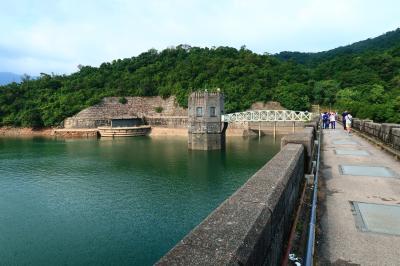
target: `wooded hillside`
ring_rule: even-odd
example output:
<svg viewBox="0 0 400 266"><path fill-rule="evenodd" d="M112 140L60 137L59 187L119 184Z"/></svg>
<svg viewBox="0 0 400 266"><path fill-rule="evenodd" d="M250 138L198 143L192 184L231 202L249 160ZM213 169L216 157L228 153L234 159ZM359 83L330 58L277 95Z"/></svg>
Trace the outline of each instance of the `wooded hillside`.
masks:
<svg viewBox="0 0 400 266"><path fill-rule="evenodd" d="M42 73L38 79L32 80L26 77L21 84L14 83L0 87L0 125L29 126L53 126L59 124L62 120L99 101L106 96L163 96L176 95L180 105L187 106L187 94L192 90L221 88L226 98L226 112L245 110L255 101L279 101L286 108L296 110L307 110L312 103L349 110L356 116L362 118L370 118L376 121L400 122L400 29L393 32L346 47L342 47L318 54L293 53L302 57L288 56L283 53L274 56L266 54L259 55L243 47L238 50L230 47L202 48L183 45L159 51L152 49L135 57L115 60L110 63L102 63L100 67L82 66L75 74L59 76Z"/></svg>

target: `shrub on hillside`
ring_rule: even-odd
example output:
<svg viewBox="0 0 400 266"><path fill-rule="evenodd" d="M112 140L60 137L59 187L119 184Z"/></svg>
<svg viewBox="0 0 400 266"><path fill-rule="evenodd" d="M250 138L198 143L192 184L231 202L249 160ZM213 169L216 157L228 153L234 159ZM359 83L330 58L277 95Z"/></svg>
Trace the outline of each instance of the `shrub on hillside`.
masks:
<svg viewBox="0 0 400 266"><path fill-rule="evenodd" d="M121 97L120 99L119 97L119 103L124 104L128 103L127 102L127 99L125 97Z"/></svg>

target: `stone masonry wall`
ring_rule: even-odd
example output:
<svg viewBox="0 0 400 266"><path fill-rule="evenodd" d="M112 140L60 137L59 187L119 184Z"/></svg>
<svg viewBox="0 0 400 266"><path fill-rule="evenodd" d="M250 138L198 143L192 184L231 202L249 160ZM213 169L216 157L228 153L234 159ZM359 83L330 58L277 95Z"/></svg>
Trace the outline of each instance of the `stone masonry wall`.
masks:
<svg viewBox="0 0 400 266"><path fill-rule="evenodd" d="M174 96L164 99L159 96L154 97L124 97L128 100L126 104L119 103L120 97L107 97L103 99L101 103L92 106L83 110L74 116L66 119L64 122L64 128L94 128L100 126L108 126L111 118L130 118L137 117L142 118L146 116L164 117L187 116L187 110L181 107L179 107ZM156 109L161 106L162 110L159 114Z"/></svg>
<svg viewBox="0 0 400 266"><path fill-rule="evenodd" d="M145 123L148 125L156 127L173 128L186 128L187 130L188 122L188 117L186 116L146 116L145 119Z"/></svg>

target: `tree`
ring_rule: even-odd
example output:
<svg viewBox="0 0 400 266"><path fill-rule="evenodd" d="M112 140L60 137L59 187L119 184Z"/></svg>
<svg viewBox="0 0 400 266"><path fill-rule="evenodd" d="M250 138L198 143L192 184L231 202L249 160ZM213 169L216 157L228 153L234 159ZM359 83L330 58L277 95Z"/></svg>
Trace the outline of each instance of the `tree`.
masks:
<svg viewBox="0 0 400 266"><path fill-rule="evenodd" d="M274 100L279 101L285 108L293 110L297 110L302 111L309 110L310 104L310 99L308 94L310 90L305 84L297 83L287 84L282 82L275 90Z"/></svg>

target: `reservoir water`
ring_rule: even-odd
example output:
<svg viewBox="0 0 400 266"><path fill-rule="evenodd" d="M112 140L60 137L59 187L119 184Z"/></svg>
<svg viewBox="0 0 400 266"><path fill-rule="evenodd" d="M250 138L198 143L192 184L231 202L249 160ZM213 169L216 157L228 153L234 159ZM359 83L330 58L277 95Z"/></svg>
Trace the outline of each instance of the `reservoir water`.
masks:
<svg viewBox="0 0 400 266"><path fill-rule="evenodd" d="M263 165L279 151L279 138L275 142L272 137L254 138L228 138L225 151L187 151L187 138L159 137L136 137L138 138L57 140L42 138L20 139L0 138L0 265L152 265L238 188Z"/></svg>

